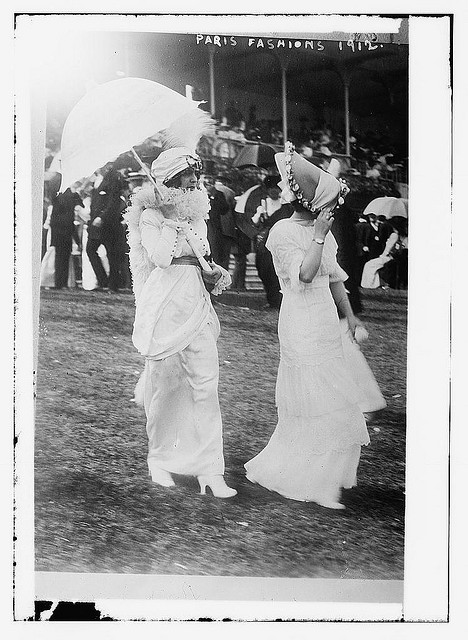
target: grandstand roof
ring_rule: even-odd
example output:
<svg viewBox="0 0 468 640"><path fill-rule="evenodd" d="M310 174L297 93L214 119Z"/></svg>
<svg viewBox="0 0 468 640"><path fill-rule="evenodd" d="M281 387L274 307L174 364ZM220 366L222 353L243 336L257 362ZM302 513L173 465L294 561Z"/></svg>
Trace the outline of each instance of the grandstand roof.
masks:
<svg viewBox="0 0 468 640"><path fill-rule="evenodd" d="M218 93L222 87L228 93L230 89L253 90L266 96L279 95L281 90L280 77L280 63L287 63L288 100L307 102L315 107L324 103L341 107L343 100L342 81L339 74L347 70L351 73L350 97L353 112L365 114L371 103L378 112L389 105L389 90L392 95L392 107L406 105L408 90L408 47L401 42L406 39L398 34L380 34L375 41L349 41L349 34L343 34L343 39L331 38L332 34L310 34L306 37L272 36L218 36L221 46L213 43L215 35L193 34L130 34L129 47L132 64L162 82L181 92L185 91L185 83L202 87L202 92L208 99L208 58L210 49L214 50L215 78ZM237 44L230 44L233 37Z"/></svg>

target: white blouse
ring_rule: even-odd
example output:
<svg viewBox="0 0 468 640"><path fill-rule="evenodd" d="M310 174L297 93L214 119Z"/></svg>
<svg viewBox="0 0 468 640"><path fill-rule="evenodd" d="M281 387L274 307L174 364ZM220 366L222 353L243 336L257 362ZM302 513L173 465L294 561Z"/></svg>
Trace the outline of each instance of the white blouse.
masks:
<svg viewBox="0 0 468 640"><path fill-rule="evenodd" d="M212 306L210 296L203 281L200 268L196 265L172 264L173 257L194 256L194 252L183 234L179 233L162 219L158 211L147 209L142 214L140 220L141 243L155 266L145 283L138 298L134 323L133 340L135 346L146 358L163 359L187 347L206 322L213 322L215 330L219 335L219 322ZM189 228L193 241L197 243L201 254L209 253L206 222L201 219L192 222Z"/></svg>

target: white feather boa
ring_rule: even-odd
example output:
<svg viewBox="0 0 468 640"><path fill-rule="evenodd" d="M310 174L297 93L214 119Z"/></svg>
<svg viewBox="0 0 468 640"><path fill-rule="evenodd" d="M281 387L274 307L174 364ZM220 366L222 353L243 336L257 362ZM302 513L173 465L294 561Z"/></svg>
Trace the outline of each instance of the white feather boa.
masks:
<svg viewBox="0 0 468 640"><path fill-rule="evenodd" d="M163 214L171 218L175 218L180 221L186 221L190 222L201 219L208 219L209 215L210 205L209 196L205 189L184 190L176 188L170 188L163 186L158 186L164 198L162 204L165 205L165 212L173 209L174 214Z"/></svg>
<svg viewBox="0 0 468 640"><path fill-rule="evenodd" d="M184 191L180 189L159 186L163 198L157 197L152 184L142 188L132 195L131 203L123 217L127 225L127 238L130 249L129 253L133 290L136 302L145 282L155 267L141 243L141 236L139 223L142 212L146 209L154 209L162 222L165 217L182 221L192 221L200 219L207 219L210 206L208 195L205 190L196 189L191 191Z"/></svg>

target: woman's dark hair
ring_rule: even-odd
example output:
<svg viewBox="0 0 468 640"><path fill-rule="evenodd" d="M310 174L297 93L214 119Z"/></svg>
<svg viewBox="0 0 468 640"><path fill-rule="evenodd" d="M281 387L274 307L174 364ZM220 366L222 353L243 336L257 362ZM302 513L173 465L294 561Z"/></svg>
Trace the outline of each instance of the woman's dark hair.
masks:
<svg viewBox="0 0 468 640"><path fill-rule="evenodd" d="M183 175L193 173L199 178L200 176L200 172L191 167L188 167L174 176L174 177L164 183L165 186L171 188L181 188L181 179Z"/></svg>
<svg viewBox="0 0 468 640"><path fill-rule="evenodd" d="M171 179L164 183L165 186L169 188L180 188L181 186L181 181L182 173L179 173Z"/></svg>

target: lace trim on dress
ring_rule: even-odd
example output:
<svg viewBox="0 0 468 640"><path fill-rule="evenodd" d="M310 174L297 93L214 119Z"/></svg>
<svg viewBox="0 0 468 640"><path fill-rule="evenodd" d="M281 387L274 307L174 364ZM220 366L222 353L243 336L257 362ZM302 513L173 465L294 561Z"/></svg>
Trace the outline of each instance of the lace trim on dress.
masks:
<svg viewBox="0 0 468 640"><path fill-rule="evenodd" d="M358 408L348 408L347 410L334 412L313 419L293 416L278 411L279 420L277 429L283 425L294 433L297 444L289 443L289 456L297 446L297 459L305 456L318 455L330 452L344 452L355 446L366 446L370 444L370 440L365 420Z"/></svg>
<svg viewBox="0 0 468 640"><path fill-rule="evenodd" d="M351 404L357 404L363 400L362 392L350 378L342 357L337 357L313 365L303 364L289 364L280 359L276 388L276 405L291 416L316 417L327 413L344 409Z"/></svg>

